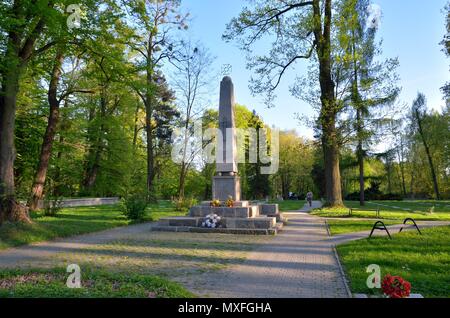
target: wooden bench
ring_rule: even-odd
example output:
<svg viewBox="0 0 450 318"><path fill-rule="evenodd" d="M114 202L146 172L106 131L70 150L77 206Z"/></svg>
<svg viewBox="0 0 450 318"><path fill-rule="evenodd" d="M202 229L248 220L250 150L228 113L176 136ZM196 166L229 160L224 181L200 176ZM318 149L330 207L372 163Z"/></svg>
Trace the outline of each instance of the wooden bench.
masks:
<svg viewBox="0 0 450 318"><path fill-rule="evenodd" d="M376 217L380 218L380 209L372 209L350 208L349 211L349 216L352 216L354 211L373 212L376 212Z"/></svg>

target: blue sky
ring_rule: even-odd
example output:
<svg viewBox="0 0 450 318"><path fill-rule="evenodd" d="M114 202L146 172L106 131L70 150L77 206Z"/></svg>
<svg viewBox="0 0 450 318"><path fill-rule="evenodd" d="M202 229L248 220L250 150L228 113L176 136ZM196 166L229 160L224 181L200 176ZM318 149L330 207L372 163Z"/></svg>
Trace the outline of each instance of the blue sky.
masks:
<svg viewBox="0 0 450 318"><path fill-rule="evenodd" d="M447 0L430 0L425 2L420 0L377 0L373 2L381 7L383 15L378 35L383 39L383 57L398 57L400 62L399 74L402 91L399 101L410 104L420 90L427 96L429 107L440 110L444 104L439 88L449 79L449 63L441 49L439 44L445 33L444 15L442 11ZM240 12L243 6L247 5L249 1L239 0L183 0L183 7L190 12L193 19L189 32L192 37L202 42L217 59L215 63L215 68L220 71L222 64L231 64L233 68L231 75L235 85L235 93L237 102L257 111L268 124L284 129L295 129L303 136L312 137L312 130L299 124L294 114L298 113L313 116L314 112L308 104L291 96L289 90L290 81L298 74L305 74L307 62L299 62L287 75L277 92L278 97L275 103L276 107L269 109L263 104L263 97L253 97L248 87L248 82L252 72L245 68L246 62L244 54L238 49L234 43L225 43L221 38L227 23ZM217 89L211 92L210 98L215 107L218 102L218 84Z"/></svg>

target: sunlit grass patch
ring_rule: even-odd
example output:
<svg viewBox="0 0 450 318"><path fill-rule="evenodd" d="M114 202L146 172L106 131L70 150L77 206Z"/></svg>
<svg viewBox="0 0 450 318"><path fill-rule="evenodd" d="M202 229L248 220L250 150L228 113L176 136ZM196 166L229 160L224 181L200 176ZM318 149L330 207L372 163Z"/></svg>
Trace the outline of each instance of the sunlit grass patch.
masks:
<svg viewBox="0 0 450 318"><path fill-rule="evenodd" d="M345 201L345 208L328 208L316 209L311 213L320 217L335 218L369 218L373 219L378 218L375 211L366 211L380 209L380 219L404 220L406 218L413 218L417 220L442 221L450 221L450 207L446 207L442 202L440 207L432 209L434 201L428 201L430 205L421 205L415 202L391 201L377 201L367 202L365 207L360 207L358 202L350 201ZM349 208L362 209L359 211L353 211L352 216L349 215Z"/></svg>
<svg viewBox="0 0 450 318"><path fill-rule="evenodd" d="M336 235L357 232L364 231L368 231L372 229L376 221L364 220L327 220L330 230L332 236ZM398 221L391 221L383 221L386 226L402 223Z"/></svg>
<svg viewBox="0 0 450 318"><path fill-rule="evenodd" d="M301 200L286 200L284 201L273 201L269 203L274 204L278 204L279 206L279 210L283 212L291 211L295 211L300 210L304 207L305 203L305 201Z"/></svg>
<svg viewBox="0 0 450 318"><path fill-rule="evenodd" d="M10 223L6 223L0 226L0 250L12 247L55 239L101 231L117 227L129 225L134 223L124 216L117 205L107 205L101 206L65 208L60 211L57 216L52 217L46 216L39 212L30 213L34 224ZM185 215L185 213L175 211L174 205L169 201L160 201L159 203L151 204L147 207L146 215L143 221L156 221L164 217Z"/></svg>
<svg viewBox="0 0 450 318"><path fill-rule="evenodd" d="M373 292L365 286L369 274L365 272L368 265L375 264L380 266L383 274L399 275L412 283L412 293L420 293L427 297L450 297L450 226L423 230L423 237L413 231L395 235L392 240L382 237L357 241L338 246L338 252L346 273L351 282L351 288L354 293L369 293Z"/></svg>
<svg viewBox="0 0 450 318"><path fill-rule="evenodd" d="M37 212L32 213L33 224L23 224L19 223L15 224L10 223L6 223L0 226L0 249L22 245L59 238L100 231L120 226L128 225L129 221L122 215L117 206L98 206L94 207L88 207L66 208L61 210L58 215L53 217L45 216L41 213Z"/></svg>
<svg viewBox="0 0 450 318"><path fill-rule="evenodd" d="M66 282L69 274L63 269L41 270L22 270L0 271L0 297L51 298L113 298L117 297L126 298L182 298L193 297L194 295L176 283L167 280L156 276L142 275L138 275L130 273L125 274L121 274L82 268L81 277L81 288L77 289L67 287Z"/></svg>

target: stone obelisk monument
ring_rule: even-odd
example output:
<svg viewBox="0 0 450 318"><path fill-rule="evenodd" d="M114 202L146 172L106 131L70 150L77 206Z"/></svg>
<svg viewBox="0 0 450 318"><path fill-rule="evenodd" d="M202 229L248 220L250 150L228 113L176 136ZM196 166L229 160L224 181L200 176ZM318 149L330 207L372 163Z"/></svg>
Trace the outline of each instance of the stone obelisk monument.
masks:
<svg viewBox="0 0 450 318"><path fill-rule="evenodd" d="M241 196L240 179L238 175L237 150L236 137L234 85L230 77L226 76L221 82L220 87L219 122L219 129L222 135L218 137L216 149L216 175L213 179L213 199L224 201L231 197L235 201L241 201Z"/></svg>
<svg viewBox="0 0 450 318"><path fill-rule="evenodd" d="M216 139L216 174L213 178L213 201L206 201L190 208L189 216L162 218L156 226L152 226L153 231L189 232L198 233L213 233L246 234L254 235L259 234L268 235L277 234L282 227L285 220L279 212L277 204L252 204L248 201L241 201L240 179L238 175L237 148L237 133L235 123L235 111L234 88L231 78L227 76L222 79L220 90L219 121L219 133ZM219 227L208 228L206 221L212 217L220 217L220 223ZM231 205L227 201L230 197L234 200ZM214 200L220 200L219 204Z"/></svg>

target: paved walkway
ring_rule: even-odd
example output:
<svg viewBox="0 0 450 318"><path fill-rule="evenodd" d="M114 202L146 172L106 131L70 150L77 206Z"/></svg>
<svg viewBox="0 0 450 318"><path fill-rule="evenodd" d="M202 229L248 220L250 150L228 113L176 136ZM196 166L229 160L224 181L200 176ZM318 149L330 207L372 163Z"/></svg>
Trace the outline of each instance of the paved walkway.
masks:
<svg viewBox="0 0 450 318"><path fill-rule="evenodd" d="M202 284L200 288L192 291L203 296L226 298L338 298L345 298L349 296L332 244L326 240L328 236L324 221L307 213L309 209L285 214L289 216L289 224L271 242L263 245L248 256L244 263L214 274L205 276L206 284ZM315 201L313 208L319 207L320 203Z"/></svg>

